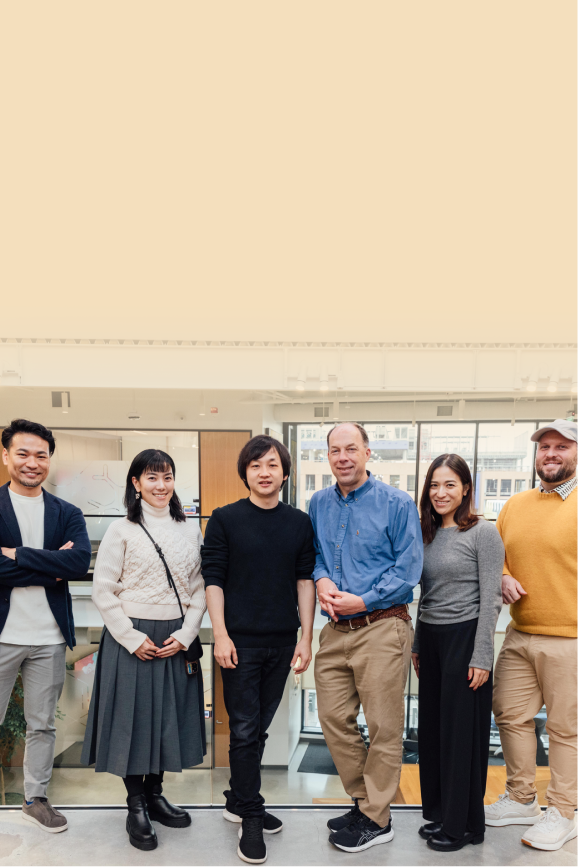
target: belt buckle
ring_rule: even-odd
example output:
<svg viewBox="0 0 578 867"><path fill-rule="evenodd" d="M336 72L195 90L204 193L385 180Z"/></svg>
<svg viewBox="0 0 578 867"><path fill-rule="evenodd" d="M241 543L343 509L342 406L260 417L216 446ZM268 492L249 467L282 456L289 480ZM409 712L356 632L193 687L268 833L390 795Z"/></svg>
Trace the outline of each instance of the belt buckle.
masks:
<svg viewBox="0 0 578 867"><path fill-rule="evenodd" d="M356 630L363 627L362 626L365 624L360 624L358 627L352 626L352 621L356 618L351 618L349 621L350 630Z"/></svg>

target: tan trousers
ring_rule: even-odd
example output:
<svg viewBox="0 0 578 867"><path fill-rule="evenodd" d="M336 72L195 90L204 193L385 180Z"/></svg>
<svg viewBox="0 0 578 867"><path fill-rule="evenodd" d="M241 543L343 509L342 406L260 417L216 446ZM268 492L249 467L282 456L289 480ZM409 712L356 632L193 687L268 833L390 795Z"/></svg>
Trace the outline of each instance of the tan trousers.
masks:
<svg viewBox="0 0 578 867"><path fill-rule="evenodd" d="M389 822L389 808L398 788L401 773L404 714L404 687L407 680L413 634L411 623L392 616L355 630L341 631L330 621L320 634L320 647L315 660L315 677L319 718L326 741L346 792L358 800L361 811L383 828ZM355 722L361 703L368 726L371 747L368 752Z"/></svg>
<svg viewBox="0 0 578 867"><path fill-rule="evenodd" d="M535 797L536 741L534 718L544 703L547 711L546 730L549 736L549 761L551 777L546 794L548 805L557 808L564 817L572 819L577 803L577 703L576 684L577 670L577 639L543 635L536 635L520 632L509 626L497 661L494 678L493 709L500 734L507 770L507 792L517 802L528 802Z"/></svg>

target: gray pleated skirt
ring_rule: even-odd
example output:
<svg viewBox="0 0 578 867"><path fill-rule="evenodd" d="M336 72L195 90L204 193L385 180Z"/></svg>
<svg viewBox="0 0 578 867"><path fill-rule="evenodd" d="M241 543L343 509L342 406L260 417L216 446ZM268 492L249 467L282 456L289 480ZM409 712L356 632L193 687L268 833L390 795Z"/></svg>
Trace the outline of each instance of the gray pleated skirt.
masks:
<svg viewBox="0 0 578 867"><path fill-rule="evenodd" d="M95 772L108 772L122 777L166 771L177 772L201 763L206 752L202 671L191 676L186 673L184 654L181 650L172 657L143 661L120 645L105 628L102 635L81 760L86 765L95 764ZM156 621L130 618L135 628L147 635L158 647L182 625L182 620Z"/></svg>

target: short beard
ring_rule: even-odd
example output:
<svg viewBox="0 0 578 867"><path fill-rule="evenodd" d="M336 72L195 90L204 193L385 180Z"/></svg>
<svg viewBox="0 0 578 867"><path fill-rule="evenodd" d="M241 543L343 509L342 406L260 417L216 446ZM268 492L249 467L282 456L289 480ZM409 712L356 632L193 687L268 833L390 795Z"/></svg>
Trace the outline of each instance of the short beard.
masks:
<svg viewBox="0 0 578 867"><path fill-rule="evenodd" d="M42 484L42 480L40 479L37 481L32 482L28 480L24 481L19 479L19 484L20 484L24 487L32 488L36 488Z"/></svg>
<svg viewBox="0 0 578 867"><path fill-rule="evenodd" d="M558 470L554 475L547 475L543 468L536 467L537 474L541 480L550 484L561 483L570 478L576 470L576 466L573 467L567 464L562 464Z"/></svg>

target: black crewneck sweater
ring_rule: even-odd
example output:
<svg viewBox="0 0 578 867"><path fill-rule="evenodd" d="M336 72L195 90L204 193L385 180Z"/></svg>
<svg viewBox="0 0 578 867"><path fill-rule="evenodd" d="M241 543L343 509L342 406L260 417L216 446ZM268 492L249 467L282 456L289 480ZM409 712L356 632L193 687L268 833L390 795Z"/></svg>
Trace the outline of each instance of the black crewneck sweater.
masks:
<svg viewBox="0 0 578 867"><path fill-rule="evenodd" d="M202 572L206 587L214 585L223 588L225 605L225 623L229 636L237 647L279 647L295 643L300 623L297 606L297 579L311 579L315 561L312 524L307 514L281 502L274 509L262 509L255 505L248 498L214 510L208 523L202 548Z"/></svg>

